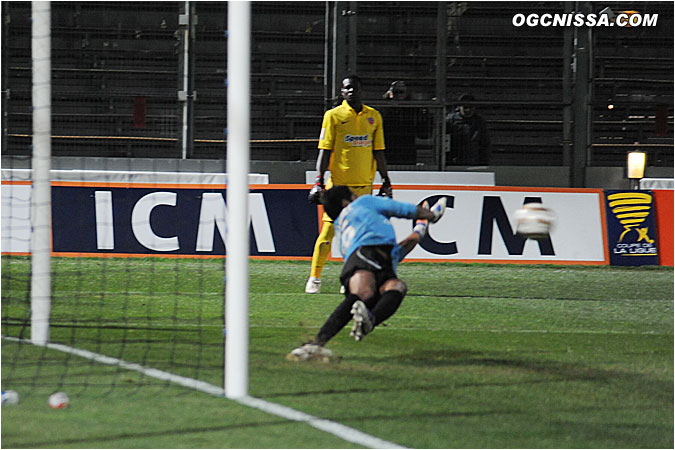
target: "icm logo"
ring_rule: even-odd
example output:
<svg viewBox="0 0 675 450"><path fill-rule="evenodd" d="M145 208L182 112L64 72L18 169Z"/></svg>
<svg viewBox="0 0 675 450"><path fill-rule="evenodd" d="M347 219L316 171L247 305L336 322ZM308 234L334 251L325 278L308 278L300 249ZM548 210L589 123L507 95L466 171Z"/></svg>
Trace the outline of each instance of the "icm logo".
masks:
<svg viewBox="0 0 675 450"><path fill-rule="evenodd" d="M517 234L509 219L502 202L500 196L484 196L482 207L476 254L482 256L489 256L493 254L492 242L495 231L499 234L510 256L522 256L527 239ZM438 255L451 255L458 254L461 250L456 241L446 242L439 242L433 239L428 233L420 243L420 247L430 253ZM541 256L555 256L554 246L549 235L545 238L537 241ZM446 216L452 216L452 210L455 206L455 196L445 195L447 199L447 205ZM542 203L542 199L538 197L525 197L523 203ZM430 204L434 204L441 196L435 195L424 199Z"/></svg>
<svg viewBox="0 0 675 450"><path fill-rule="evenodd" d="M512 227L502 203L500 197L494 196L484 196L478 250L478 255L488 255L492 254L492 238L494 226L496 225L507 249L509 255L522 255L525 244L527 239L518 235ZM555 256L555 254L550 236L538 241L541 256ZM526 197L522 204L533 203L543 203L540 197Z"/></svg>
<svg viewBox="0 0 675 450"><path fill-rule="evenodd" d="M159 252L170 252L178 250L184 250L200 252L213 252L216 229L225 244L227 236L227 208L222 193L204 192L201 197L198 226L196 232L196 240L190 239L195 242L193 249L182 249L179 235L162 236L153 227L152 215L160 213L163 208L176 207L178 196L175 192L152 192L141 197L132 207L130 224L132 233L139 244L148 249ZM96 245L98 250L116 250L113 199L112 191L96 191L94 195L96 224ZM264 199L262 193L249 193L249 218L257 246L258 252L276 252Z"/></svg>

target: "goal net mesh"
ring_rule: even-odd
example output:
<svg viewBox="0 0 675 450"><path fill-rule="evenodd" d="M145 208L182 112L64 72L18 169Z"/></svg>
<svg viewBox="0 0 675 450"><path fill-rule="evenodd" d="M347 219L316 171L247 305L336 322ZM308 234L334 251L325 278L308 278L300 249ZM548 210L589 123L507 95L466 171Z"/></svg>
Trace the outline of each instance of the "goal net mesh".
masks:
<svg viewBox="0 0 675 450"><path fill-rule="evenodd" d="M32 303L33 254L31 243L35 222L31 208L37 171L30 154L2 160L2 388L18 390L22 396L41 391L94 392L134 391L145 385L164 386L172 381L159 379L153 370L222 386L224 361L224 250L222 225L206 227L212 248L196 255L195 236L184 233L186 222L197 230L200 204L205 192L224 195L224 164L195 163L187 175L184 167L162 159L126 158L132 152L180 152L183 104L176 96L181 43L176 37L179 14L186 14L183 4L135 5L138 23L122 23L132 7L77 3L53 5L51 29L51 135L58 155L68 160L67 170L52 164L51 181L51 303L48 346L33 345ZM13 17L3 29L3 98L5 111L5 62L11 61L12 111L8 134L12 145L30 151L34 127L31 120L31 67L38 67L31 59L31 3L7 5L3 3L3 17ZM98 150L107 157L78 159L70 156ZM95 23L100 33L87 32ZM65 19L77 22L62 26ZM224 130L225 116L219 117Z"/></svg>

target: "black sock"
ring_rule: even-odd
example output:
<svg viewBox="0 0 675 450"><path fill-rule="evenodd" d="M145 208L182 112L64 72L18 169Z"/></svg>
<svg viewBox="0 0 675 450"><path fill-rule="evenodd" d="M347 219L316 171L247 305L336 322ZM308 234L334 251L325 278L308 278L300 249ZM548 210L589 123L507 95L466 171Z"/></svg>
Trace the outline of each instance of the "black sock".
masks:
<svg viewBox="0 0 675 450"><path fill-rule="evenodd" d="M403 293L397 290L390 290L384 292L379 300L371 311L375 319L374 325L378 325L393 315L400 305L404 297Z"/></svg>
<svg viewBox="0 0 675 450"><path fill-rule="evenodd" d="M339 305L336 308L326 321L319 331L316 337L315 342L320 345L323 345L333 337L352 319L351 309L354 302L360 299L357 295L351 294L346 294L345 300Z"/></svg>

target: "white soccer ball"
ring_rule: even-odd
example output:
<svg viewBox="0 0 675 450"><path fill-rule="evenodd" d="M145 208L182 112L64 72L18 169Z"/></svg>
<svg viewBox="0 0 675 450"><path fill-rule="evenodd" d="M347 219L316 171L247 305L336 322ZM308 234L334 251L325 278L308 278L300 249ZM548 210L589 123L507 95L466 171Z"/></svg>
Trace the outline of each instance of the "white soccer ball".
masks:
<svg viewBox="0 0 675 450"><path fill-rule="evenodd" d="M48 402L50 407L54 409L61 409L67 407L69 404L69 399L67 395L63 392L57 392L51 395Z"/></svg>
<svg viewBox="0 0 675 450"><path fill-rule="evenodd" d="M18 404L19 402L19 396L17 392L13 390L5 390L7 391L2 391L2 405L9 405Z"/></svg>
<svg viewBox="0 0 675 450"><path fill-rule="evenodd" d="M517 223L516 232L523 237L537 240L547 238L556 221L556 217L552 211L544 206L540 203L527 203L515 212L515 218Z"/></svg>

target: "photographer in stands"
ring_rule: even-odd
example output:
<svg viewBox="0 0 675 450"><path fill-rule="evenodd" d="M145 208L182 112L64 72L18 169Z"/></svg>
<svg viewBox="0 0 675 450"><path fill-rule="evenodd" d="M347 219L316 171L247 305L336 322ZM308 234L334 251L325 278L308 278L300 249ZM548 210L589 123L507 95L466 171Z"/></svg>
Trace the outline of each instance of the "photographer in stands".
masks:
<svg viewBox="0 0 675 450"><path fill-rule="evenodd" d="M446 131L450 136L450 150L446 160L446 165L488 165L490 157L490 138L486 123L482 116L476 113L474 96L470 94L464 94L459 99L459 104L455 111L449 114L446 119Z"/></svg>

